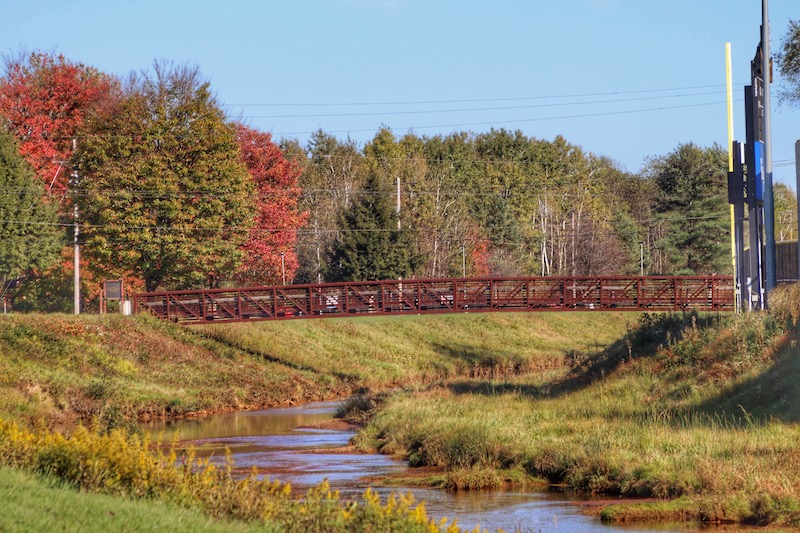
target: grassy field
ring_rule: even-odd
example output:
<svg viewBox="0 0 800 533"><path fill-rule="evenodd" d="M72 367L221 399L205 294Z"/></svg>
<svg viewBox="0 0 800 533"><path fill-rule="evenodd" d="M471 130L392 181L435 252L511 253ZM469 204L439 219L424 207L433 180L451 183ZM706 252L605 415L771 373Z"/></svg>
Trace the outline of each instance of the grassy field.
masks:
<svg viewBox="0 0 800 533"><path fill-rule="evenodd" d="M80 533L93 531L100 532L160 532L164 531L194 533L216 532L221 533L268 531L263 524L248 523L241 521L217 520L191 509L155 500L148 501L124 499L102 494L80 492L58 480L45 478L5 467L0 467L0 499L3 503L3 511L0 515L0 531L8 533L24 533L36 531L56 531Z"/></svg>
<svg viewBox="0 0 800 533"><path fill-rule="evenodd" d="M138 419L149 416L176 416L191 413L262 407L345 397L359 390L381 390L439 382L453 377L500 376L563 367L566 352L583 351L598 343L609 343L623 334L636 317L618 314L497 314L389 318L381 317L222 325L184 328L146 317L42 315L11 315L0 317L0 416L52 427L68 427L78 420L94 420L106 429L133 424Z"/></svg>
<svg viewBox="0 0 800 533"><path fill-rule="evenodd" d="M564 483L573 489L595 493L659 498L668 503L611 506L602 513L605 520L663 519L800 526L800 361L796 328L785 329L783 319L765 316L686 316L643 317L643 327L598 353L575 355L571 369L564 374L515 376L507 379L454 380L421 393L401 393L390 396L374 413L360 437L360 446L406 457L413 464L441 467L447 475L434 478L438 484L455 489L491 488L525 476L546 478L550 483Z"/></svg>
<svg viewBox="0 0 800 533"><path fill-rule="evenodd" d="M490 314L268 322L183 328L147 317L76 317L61 315L11 315L0 318L0 421L7 430L0 438L0 463L54 478L85 491L108 492L137 500L142 497L197 509L197 519L211 527L245 527L248 520L298 525L300 516L319 517L320 531L348 524L394 523L413 531L433 525L407 502L386 507L369 498L357 505L341 503L323 488L305 499L305 511L270 488L236 484L217 473L206 479L170 481L165 489L134 489L143 463L118 460L126 438L113 428L133 429L142 417L260 407L356 395L346 415L366 423L357 444L406 458L412 465L431 466L442 472L429 480L439 486L462 490L522 483L535 478L589 492L659 498L657 503L609 506L601 513L604 520L694 520L800 527L800 363L795 320L800 314L800 288L774 296L777 312L769 315L643 315L612 313ZM150 465L151 479L160 479L175 466ZM99 463L113 480L84 478ZM92 426L95 432L73 431L78 420ZM273 514L276 508L294 509L300 515Z"/></svg>

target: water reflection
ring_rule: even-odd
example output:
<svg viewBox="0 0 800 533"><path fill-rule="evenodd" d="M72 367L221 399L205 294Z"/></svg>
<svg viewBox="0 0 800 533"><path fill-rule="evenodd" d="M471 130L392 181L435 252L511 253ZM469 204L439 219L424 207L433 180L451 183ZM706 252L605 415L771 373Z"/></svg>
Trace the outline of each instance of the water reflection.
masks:
<svg viewBox="0 0 800 533"><path fill-rule="evenodd" d="M327 479L333 488L339 489L343 496L358 498L369 485L368 478L381 477L406 470L406 464L382 455L372 454L330 453L332 449L347 446L355 431L342 431L312 427L332 419L338 406L334 401L289 408L219 414L206 417L149 424L145 429L155 438L160 435L162 440L169 440L176 430L180 440L194 447L198 457L207 458L214 464L224 464L228 450L234 460L236 470L244 474L256 470L260 476L289 481L294 489L303 491Z"/></svg>
<svg viewBox="0 0 800 533"><path fill-rule="evenodd" d="M150 424L145 428L154 438L160 435L162 441L170 439L176 430L180 439L196 449L198 455L218 464L225 463L226 450L230 451L236 470L244 474L255 468L259 475L290 482L295 489L302 490L326 480L346 498L359 498L370 484L369 480L405 471L407 466L384 455L337 453L337 449L346 445L355 433L316 427L332 418L339 404L335 402L321 402L296 407L222 414ZM457 519L460 526L469 529L479 526L504 530L542 533L555 532L603 532L624 531L629 533L674 532L691 532L701 530L695 525L610 526L583 514L576 500L587 500L571 493L504 491L454 493L438 489L400 489L400 492L411 492L418 501L424 501L430 516ZM377 488L378 493L385 497L397 489Z"/></svg>
<svg viewBox="0 0 800 533"><path fill-rule="evenodd" d="M289 434L301 426L312 426L331 419L340 405L336 402L320 402L294 407L252 411L245 411L208 415L202 417L179 419L162 422L156 421L146 425L144 429L155 436L160 432L169 435L178 430L182 440L190 440L271 435L278 434Z"/></svg>

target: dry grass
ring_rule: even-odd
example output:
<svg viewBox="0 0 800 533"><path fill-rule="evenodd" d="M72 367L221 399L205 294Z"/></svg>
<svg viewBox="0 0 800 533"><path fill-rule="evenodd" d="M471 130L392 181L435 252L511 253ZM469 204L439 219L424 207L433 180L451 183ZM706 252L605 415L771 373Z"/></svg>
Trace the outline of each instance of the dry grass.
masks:
<svg viewBox="0 0 800 533"><path fill-rule="evenodd" d="M798 353L795 334L786 334L772 316L704 317L689 315L646 318L646 328L631 332L625 340L598 354L575 354L575 367L567 374L519 376L511 380L456 381L423 394L400 394L390 398L360 437L360 446L407 457L412 464L435 466L469 481L459 488L491 487L502 484L496 471L517 468L585 492L676 499L669 507L662 504L615 508L604 515L606 519L632 519L638 517L658 518L668 507L670 518L800 525L800 412L785 407L800 404ZM781 391L781 398L766 390Z"/></svg>

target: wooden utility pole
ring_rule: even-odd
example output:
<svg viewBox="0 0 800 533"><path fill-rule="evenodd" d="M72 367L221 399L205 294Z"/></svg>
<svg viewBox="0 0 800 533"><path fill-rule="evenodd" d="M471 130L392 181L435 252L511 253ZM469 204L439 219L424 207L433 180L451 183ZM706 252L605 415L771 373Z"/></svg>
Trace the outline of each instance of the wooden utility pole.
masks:
<svg viewBox="0 0 800 533"><path fill-rule="evenodd" d="M74 193L73 197L74 209L73 207L74 220L74 314L79 316L81 299L80 294L80 256L79 233L79 228L78 219L79 217L77 199L78 195ZM78 182L78 174L75 170L73 173L73 191L77 194ZM76 139L73 138L72 145L73 153L73 157L76 150Z"/></svg>

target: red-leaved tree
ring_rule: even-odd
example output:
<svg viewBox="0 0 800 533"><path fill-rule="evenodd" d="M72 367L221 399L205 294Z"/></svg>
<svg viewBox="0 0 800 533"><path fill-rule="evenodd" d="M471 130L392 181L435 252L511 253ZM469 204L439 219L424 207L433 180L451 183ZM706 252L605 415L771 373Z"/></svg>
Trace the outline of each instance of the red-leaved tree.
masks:
<svg viewBox="0 0 800 533"><path fill-rule="evenodd" d="M272 142L271 134L258 131L243 125L238 126L237 136L243 160L253 178L257 188L255 223L248 240L244 247L245 257L241 266L234 276L235 282L247 285L280 284L284 275L287 283L292 280L298 265L296 251L297 231L306 224L307 214L298 209L298 200L301 190L297 185L301 169L295 162L286 158L278 146Z"/></svg>
<svg viewBox="0 0 800 533"><path fill-rule="evenodd" d="M81 63L74 63L61 56L38 52L34 52L21 59L6 59L4 73L0 81L0 117L6 128L20 141L20 153L28 161L51 192L61 192L67 189L69 181L69 171L65 166L72 155L72 139L76 137L88 114L96 110L104 108L116 92L118 84L115 79Z"/></svg>
<svg viewBox="0 0 800 533"><path fill-rule="evenodd" d="M20 153L34 169L49 193L57 194L62 218L71 221L73 198L65 195L69 185L73 152L73 140L87 133L81 130L91 113L106 111L119 94L119 84L116 79L88 66L67 60L63 56L40 52L5 58L0 79L0 124L18 139ZM30 310L71 310L71 279L74 274L70 248L62 251L65 260L42 272L35 272L34 278L22 286L22 293L16 295L20 302L30 296ZM82 294L91 298L96 295L98 285L87 268L83 268Z"/></svg>
<svg viewBox="0 0 800 533"><path fill-rule="evenodd" d="M487 276L491 274L490 262L491 252L491 241L488 239L477 239L474 243L470 256L472 264L472 268L469 274L471 276Z"/></svg>

